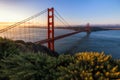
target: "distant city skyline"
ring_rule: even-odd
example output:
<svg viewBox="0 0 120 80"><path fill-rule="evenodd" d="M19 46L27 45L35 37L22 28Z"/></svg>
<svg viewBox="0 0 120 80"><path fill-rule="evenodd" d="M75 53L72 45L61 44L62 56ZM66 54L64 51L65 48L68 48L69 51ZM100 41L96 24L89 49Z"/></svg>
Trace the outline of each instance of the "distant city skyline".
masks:
<svg viewBox="0 0 120 80"><path fill-rule="evenodd" d="M103 25L116 24L120 24L120 0L0 0L0 22L16 22L20 21L37 13L43 10L48 8L53 7L64 17L66 21L72 25L83 25L89 22L90 24L97 25Z"/></svg>

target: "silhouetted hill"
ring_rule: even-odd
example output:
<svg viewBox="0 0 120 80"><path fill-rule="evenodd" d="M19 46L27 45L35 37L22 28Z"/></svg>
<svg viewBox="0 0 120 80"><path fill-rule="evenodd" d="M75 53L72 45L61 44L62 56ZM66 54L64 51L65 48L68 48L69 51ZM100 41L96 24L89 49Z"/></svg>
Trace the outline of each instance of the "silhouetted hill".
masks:
<svg viewBox="0 0 120 80"><path fill-rule="evenodd" d="M47 48L47 47L40 45L42 44L37 44L30 42L25 42L21 40L18 40L14 41L4 38L0 38L0 56L3 56L5 53L5 57L6 56L13 54L18 54L22 52L23 54L23 52L26 53L31 53L29 52L36 53L40 53L38 52L42 53L47 54L51 56L58 56L57 52L54 52Z"/></svg>
<svg viewBox="0 0 120 80"><path fill-rule="evenodd" d="M23 52L30 52L39 53L37 52L45 53L52 56L58 56L57 52L54 52L47 48L47 47L40 45L42 44L37 44L30 42L25 42L21 40L16 40L15 42L17 46L17 48L18 48Z"/></svg>

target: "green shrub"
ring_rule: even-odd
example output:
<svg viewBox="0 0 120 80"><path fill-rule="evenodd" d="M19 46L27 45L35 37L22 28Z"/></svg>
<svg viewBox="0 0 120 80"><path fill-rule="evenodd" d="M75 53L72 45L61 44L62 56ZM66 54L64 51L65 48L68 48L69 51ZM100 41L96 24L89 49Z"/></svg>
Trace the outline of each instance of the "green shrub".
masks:
<svg viewBox="0 0 120 80"><path fill-rule="evenodd" d="M0 38L0 60L4 58L4 57L8 57L9 55L18 54L18 50L19 51L16 47L16 44L11 40L4 38Z"/></svg>
<svg viewBox="0 0 120 80"><path fill-rule="evenodd" d="M1 69L1 74L0 76L6 76L6 78L10 78L5 80L113 80L120 79L120 65L119 60L113 60L112 57L103 53L91 52L85 52L83 53L78 53L72 56L70 55L61 55L57 57L52 57L48 55L40 53L39 54L31 53L22 54L22 53L18 55L9 56L4 59L2 59L0 63Z"/></svg>
<svg viewBox="0 0 120 80"><path fill-rule="evenodd" d="M4 75L9 77L10 79L11 80L48 80L49 78L53 78L53 74L52 76L54 70L53 66L54 67L56 63L56 59L53 57L48 56L43 54L29 54L25 53L27 54L14 55L6 58L7 59L1 60L1 64L0 64L2 67L1 66L2 70L2 71Z"/></svg>
<svg viewBox="0 0 120 80"><path fill-rule="evenodd" d="M40 53L38 54L31 53L30 55L29 53L23 54L21 53L20 55L16 55L10 56L2 60L1 59L0 66L2 66L1 69L3 75L8 77L11 80L47 80L51 79L52 80L56 80L59 76L59 72L58 68L59 66L63 66L65 67L69 65L69 63L73 61L74 60L72 56L68 55L60 55L58 58L49 56L45 54Z"/></svg>

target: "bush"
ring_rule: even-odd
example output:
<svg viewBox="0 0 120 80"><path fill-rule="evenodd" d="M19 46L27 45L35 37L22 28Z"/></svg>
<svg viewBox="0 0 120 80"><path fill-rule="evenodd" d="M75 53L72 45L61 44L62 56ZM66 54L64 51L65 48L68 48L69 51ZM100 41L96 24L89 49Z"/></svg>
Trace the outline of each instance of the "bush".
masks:
<svg viewBox="0 0 120 80"><path fill-rule="evenodd" d="M2 66L2 71L4 74L5 75L9 77L10 79L11 80L41 80L39 79L44 80L48 80L48 79L53 77L52 73L54 73L51 71L55 71L54 70L53 66L54 67L56 63L55 61L56 61L54 57L52 57L42 54L26 54L28 53L24 54L16 55L8 57L4 60L2 60L0 65Z"/></svg>
<svg viewBox="0 0 120 80"><path fill-rule="evenodd" d="M1 71L2 75L0 75L1 76L7 76L8 79L6 80L103 80L120 79L120 65L119 60L113 60L111 56L107 55L103 54L105 53L89 52L86 52L82 53L78 53L72 56L70 55L61 55L57 57L52 57L48 55L40 53L39 54L29 53L16 55L10 56L0 61Z"/></svg>
<svg viewBox="0 0 120 80"><path fill-rule="evenodd" d="M90 52L85 52L83 53L79 53L75 55L74 56L74 63L71 63L69 66L65 67L61 66L59 67L60 73L61 73L59 78L57 79L62 80L82 80L80 79L85 80L99 80L120 79L120 70L119 66L120 68L119 64L116 63L116 61L113 61L112 57L108 55L107 57L104 53Z"/></svg>
<svg viewBox="0 0 120 80"><path fill-rule="evenodd" d="M4 38L0 38L0 60L4 58L4 57L8 57L9 55L18 54L19 50L16 48L16 44L11 40Z"/></svg>
<svg viewBox="0 0 120 80"><path fill-rule="evenodd" d="M5 75L1 77L7 76L10 80L48 80L50 79L55 80L59 77L58 73L59 75L59 71L56 69L60 66L64 66L64 67L68 66L71 61L73 61L73 60L72 56L68 55L62 55L58 57L59 58L49 56L45 54L40 53L38 54L29 53L23 54L22 53L19 55L15 55L5 58L7 59L1 60L1 61L0 65L2 66L1 69L3 75Z"/></svg>

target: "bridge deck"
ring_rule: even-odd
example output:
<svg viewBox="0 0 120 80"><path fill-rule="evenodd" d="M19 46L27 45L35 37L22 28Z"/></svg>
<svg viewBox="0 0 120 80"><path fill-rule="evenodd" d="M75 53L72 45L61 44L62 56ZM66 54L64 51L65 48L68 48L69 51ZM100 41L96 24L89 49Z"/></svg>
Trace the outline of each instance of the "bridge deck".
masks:
<svg viewBox="0 0 120 80"><path fill-rule="evenodd" d="M83 31L77 31L75 32L74 32L62 35L54 37L54 40L56 40L66 37L76 34L81 32L85 32ZM46 43L50 41L52 41L52 39L45 39L40 41L34 42L37 44L42 44Z"/></svg>

